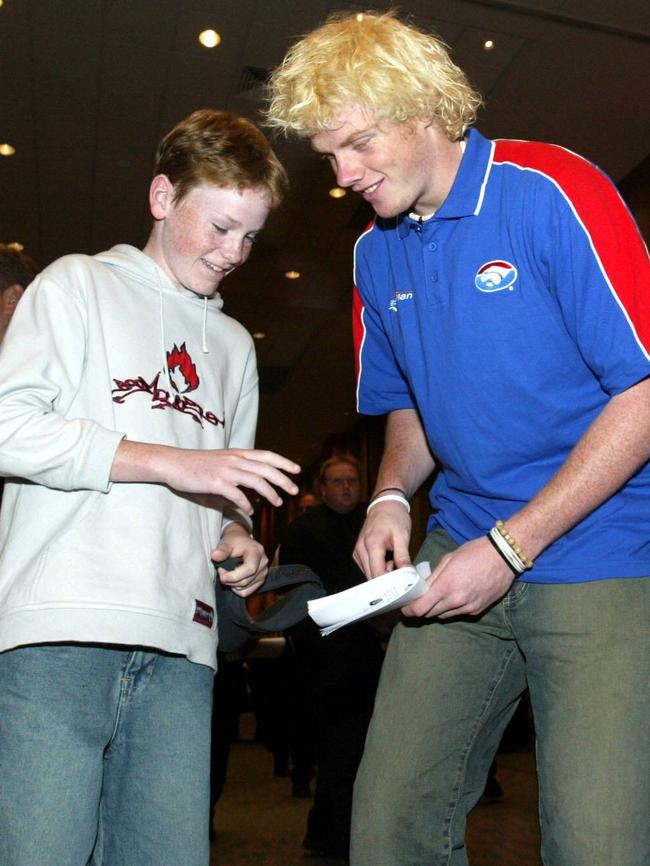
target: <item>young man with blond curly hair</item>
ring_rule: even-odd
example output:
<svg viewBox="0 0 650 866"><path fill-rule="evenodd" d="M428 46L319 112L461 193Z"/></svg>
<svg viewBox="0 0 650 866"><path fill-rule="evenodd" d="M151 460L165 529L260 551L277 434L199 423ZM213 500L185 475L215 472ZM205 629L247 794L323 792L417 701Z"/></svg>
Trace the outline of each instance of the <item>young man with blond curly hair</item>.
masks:
<svg viewBox="0 0 650 866"><path fill-rule="evenodd" d="M608 178L588 161L558 146L520 141L489 141L473 126L480 99L439 39L387 14L365 13L335 18L294 45L272 77L268 121L276 127L309 140L313 149L330 161L339 185L359 193L375 210L376 218L355 249L355 331L360 412L388 415L384 455L355 556L368 578L411 562L409 499L436 467L429 534L416 558L432 567L427 592L403 610L407 618L393 631L355 791L351 861L354 866L466 866L465 818L480 797L500 736L527 686L536 725L543 863L549 866L642 866L649 862L650 644L650 351L648 255L631 216Z"/></svg>

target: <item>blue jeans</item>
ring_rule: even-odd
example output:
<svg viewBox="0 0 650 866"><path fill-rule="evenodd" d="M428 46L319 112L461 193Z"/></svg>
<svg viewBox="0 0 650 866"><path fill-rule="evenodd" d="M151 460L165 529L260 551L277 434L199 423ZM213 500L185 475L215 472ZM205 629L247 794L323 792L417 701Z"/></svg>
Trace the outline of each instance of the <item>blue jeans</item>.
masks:
<svg viewBox="0 0 650 866"><path fill-rule="evenodd" d="M210 730L213 670L178 657L126 648L53 645L21 648L0 654L0 863L4 866L151 866L208 866L208 858Z"/></svg>
<svg viewBox="0 0 650 866"><path fill-rule="evenodd" d="M489 767L505 727L528 684L536 729L543 863L547 866L649 866L650 854L650 579L641 578L556 586L516 582L504 600L479 617L445 621L407 621L396 626L386 655L374 714L355 788L351 866L468 866L464 842L467 815L481 796ZM445 532L437 529L426 539L418 558L433 563L456 546Z"/></svg>

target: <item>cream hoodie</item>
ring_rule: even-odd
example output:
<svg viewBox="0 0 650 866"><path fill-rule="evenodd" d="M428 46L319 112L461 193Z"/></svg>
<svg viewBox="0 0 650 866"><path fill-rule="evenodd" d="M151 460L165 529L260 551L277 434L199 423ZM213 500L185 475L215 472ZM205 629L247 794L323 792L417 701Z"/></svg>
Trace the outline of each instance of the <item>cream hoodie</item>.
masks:
<svg viewBox="0 0 650 866"><path fill-rule="evenodd" d="M252 339L243 327L223 313L221 297L206 299L176 288L149 256L126 244L94 257L69 255L51 264L28 289L17 310L0 351L0 475L7 476L0 516L0 650L33 643L63 641L142 645L185 655L192 661L216 667L217 628L214 619L214 569L210 557L225 524L219 499L177 493L161 484L109 483L111 463L122 438L186 448L252 448L257 417L257 373Z"/></svg>

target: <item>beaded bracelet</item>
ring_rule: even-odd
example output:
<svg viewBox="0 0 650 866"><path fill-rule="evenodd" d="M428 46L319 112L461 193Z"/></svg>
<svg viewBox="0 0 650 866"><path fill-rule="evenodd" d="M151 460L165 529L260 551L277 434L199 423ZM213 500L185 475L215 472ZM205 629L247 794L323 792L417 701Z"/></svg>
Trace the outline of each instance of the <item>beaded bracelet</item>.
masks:
<svg viewBox="0 0 650 866"><path fill-rule="evenodd" d="M514 552L524 567L524 570L529 569L533 567L533 561L524 554L522 550L508 530L502 520L496 520L495 527L498 532Z"/></svg>
<svg viewBox="0 0 650 866"><path fill-rule="evenodd" d="M410 505L406 497L399 494L385 494L387 495L382 495L375 498L368 504L366 511L367 514L373 507L381 502L388 501L396 501L402 503L406 508L408 513L410 513Z"/></svg>
<svg viewBox="0 0 650 866"><path fill-rule="evenodd" d="M497 552L516 576L521 575L525 570L523 563L519 562L513 550L509 547L495 527L485 536Z"/></svg>

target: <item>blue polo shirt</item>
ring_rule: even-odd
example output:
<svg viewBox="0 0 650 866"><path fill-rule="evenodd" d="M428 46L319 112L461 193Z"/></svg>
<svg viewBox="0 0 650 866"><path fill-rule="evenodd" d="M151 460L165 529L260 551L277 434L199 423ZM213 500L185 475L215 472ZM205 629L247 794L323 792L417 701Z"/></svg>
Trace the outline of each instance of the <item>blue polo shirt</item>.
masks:
<svg viewBox="0 0 650 866"><path fill-rule="evenodd" d="M397 409L418 408L431 450L441 467L430 493L434 522L439 523L460 543L487 533L498 518L506 520L534 496L563 464L572 448L611 397L650 375L650 262L637 228L610 179L583 158L554 145L515 141L489 141L473 129L451 192L435 216L421 224L407 216L376 220L355 247L355 329L359 412L380 415ZM560 583L650 575L650 467L648 463L627 485L541 554L523 581Z"/></svg>

